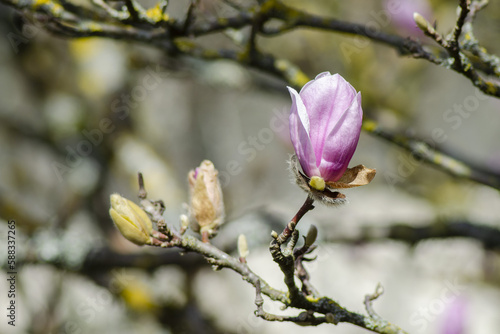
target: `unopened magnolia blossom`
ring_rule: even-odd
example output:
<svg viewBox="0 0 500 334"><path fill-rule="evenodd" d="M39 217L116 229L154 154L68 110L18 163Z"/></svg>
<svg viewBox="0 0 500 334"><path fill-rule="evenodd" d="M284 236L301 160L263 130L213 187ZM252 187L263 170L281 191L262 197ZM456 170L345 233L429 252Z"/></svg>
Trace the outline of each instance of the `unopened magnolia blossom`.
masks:
<svg viewBox="0 0 500 334"><path fill-rule="evenodd" d="M218 177L218 172L211 161L204 160L198 168L189 172L188 177L190 196L190 216L193 229L200 232L205 241L216 234L219 225L223 223L224 217L224 207L221 187Z"/></svg>
<svg viewBox="0 0 500 334"><path fill-rule="evenodd" d="M146 213L135 203L117 194L112 194L110 197L110 202L111 206L109 213L116 226L124 237L130 241L138 245L142 245L150 243L151 239L150 235L153 230L152 222Z"/></svg>
<svg viewBox="0 0 500 334"><path fill-rule="evenodd" d="M292 105L290 117L290 136L302 169L308 177L320 177L326 182L339 180L346 170L357 146L361 129L363 113L361 106L361 94L354 89L347 81L338 74L331 75L328 71L318 75L314 80L307 83L298 94L293 88L288 87L292 98Z"/></svg>
<svg viewBox="0 0 500 334"><path fill-rule="evenodd" d="M334 188L348 188L368 184L373 178L376 172L361 165L348 170L348 165L357 147L361 130L363 113L361 105L361 94L339 74L332 75L328 72L323 72L303 87L299 93L292 88L288 87L292 100L292 104L290 116L290 135L296 154L297 159L310 188L319 191L324 191L325 187Z"/></svg>

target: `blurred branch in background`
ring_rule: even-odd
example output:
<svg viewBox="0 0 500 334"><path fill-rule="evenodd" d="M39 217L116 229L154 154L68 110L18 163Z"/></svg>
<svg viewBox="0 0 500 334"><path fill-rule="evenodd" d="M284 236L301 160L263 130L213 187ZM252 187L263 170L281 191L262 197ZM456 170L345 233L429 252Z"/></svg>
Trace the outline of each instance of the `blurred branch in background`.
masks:
<svg viewBox="0 0 500 334"><path fill-rule="evenodd" d="M500 84L497 80L500 72L498 57L488 54L475 38L473 33L472 22L477 12L487 5L487 1L460 1L460 11L453 33L446 38L442 37L422 16L417 15L417 24L445 50L437 54L421 43L412 39L386 33L363 25L310 14L289 6L278 0L266 0L247 8L242 8L231 2L227 3L237 13L228 17L217 17L199 23L194 2L189 8L183 21L174 19L168 15L168 1L160 1L155 7L146 9L134 0L127 0L125 8L119 9L120 3L116 5L100 0L95 0L93 7L87 8L70 2L2 0L5 4L21 10L28 14L35 14L34 19L42 21L46 29L54 33L68 37L84 37L95 36L141 42L165 50L171 55L185 55L208 59L232 59L242 64L260 69L279 76L295 87L300 87L307 81L298 68L283 60L279 60L257 49L256 35L271 36L284 33L296 28L305 27L362 36L394 48L401 54L424 59L462 74L483 92L489 95L500 97ZM194 38L235 29L241 30L246 27L251 27L251 35L246 43L234 39L236 45L243 48L238 51L230 50L205 48L195 42ZM471 52L479 57L474 64L465 52ZM274 20L279 20L281 25L268 27L267 24ZM493 74L496 79L488 79L486 74Z"/></svg>
<svg viewBox="0 0 500 334"><path fill-rule="evenodd" d="M500 230L496 228L467 221L443 221L434 222L423 226L413 226L401 223L382 228L378 226L363 226L359 232L360 236L356 238L332 237L327 241L337 243L337 242L350 244L354 243L375 242L387 239L391 239L403 242L413 246L422 241L433 239L443 239L460 237L478 241L487 250L496 250L500 249Z"/></svg>
<svg viewBox="0 0 500 334"><path fill-rule="evenodd" d="M369 120L365 120L363 124L363 129L367 132L385 140L389 142L397 145L410 153L417 163L421 161L438 168L448 174L459 178L468 179L491 187L500 190L500 175L475 168L457 158L439 151L436 147L436 143L428 143L424 141L399 134L395 134L381 128L373 121ZM395 179L388 182L399 182ZM393 175L397 178L402 176Z"/></svg>
<svg viewBox="0 0 500 334"><path fill-rule="evenodd" d="M231 7L233 15L226 17L215 17L202 20L195 2L191 3L183 20L171 18L168 13L168 1L160 1L156 7L146 9L134 0L128 0L125 6L120 7L120 3L108 3L103 0L94 0L94 6L84 7L68 2L1 0L6 4L18 9L42 23L43 27L56 34L72 38L95 36L139 42L164 50L171 56L187 56L209 60L228 59L279 77L294 87L301 87L310 79L296 65L284 59L278 59L274 55L262 52L258 45L257 35L270 37L303 27L362 36L397 49L400 54L425 59L464 75L485 94L500 97L499 69L500 61L496 56L488 54L474 37L472 24L477 12L487 5L487 1L460 1L460 9L454 30L449 36L443 37L421 16L416 16L416 23L445 50L436 53L429 47L416 40L386 33L360 24L309 14L276 0L261 1L253 6L244 8L232 2L226 4ZM437 148L430 148L425 143L409 138L393 135L367 119L364 130L398 145L432 166L436 166L450 175L468 179L500 189L500 175L476 170L458 159L440 152ZM229 49L208 49L196 38L221 32L228 33L236 47ZM244 27L251 27L250 34L245 38ZM274 20L281 22L278 26L269 23ZM473 62L467 52L476 56ZM486 75L492 75L495 79L488 79Z"/></svg>

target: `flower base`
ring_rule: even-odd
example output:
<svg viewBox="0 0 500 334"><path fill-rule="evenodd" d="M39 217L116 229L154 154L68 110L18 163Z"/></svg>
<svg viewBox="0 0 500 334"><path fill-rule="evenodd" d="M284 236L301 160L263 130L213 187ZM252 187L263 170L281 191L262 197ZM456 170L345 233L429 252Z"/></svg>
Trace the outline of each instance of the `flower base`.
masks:
<svg viewBox="0 0 500 334"><path fill-rule="evenodd" d="M347 201L345 195L336 190L356 187L365 185L371 182L376 174L376 170L368 168L363 165L358 165L352 168L348 168L339 180L334 182L325 182L324 190L319 190L311 186L311 178L302 173L297 156L295 154L291 156L289 162L290 170L298 186L308 193L311 198L326 205L334 206L343 204Z"/></svg>

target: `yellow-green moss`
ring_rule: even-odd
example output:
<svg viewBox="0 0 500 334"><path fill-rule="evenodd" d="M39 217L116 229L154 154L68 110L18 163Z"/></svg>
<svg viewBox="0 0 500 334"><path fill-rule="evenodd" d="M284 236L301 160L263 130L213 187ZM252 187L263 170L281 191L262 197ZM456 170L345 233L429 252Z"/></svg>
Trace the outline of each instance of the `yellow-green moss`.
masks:
<svg viewBox="0 0 500 334"><path fill-rule="evenodd" d="M162 11L159 4L158 3L155 7L151 8L146 11L146 16L151 19L155 22L166 21L169 19L168 14L162 12Z"/></svg>
<svg viewBox="0 0 500 334"><path fill-rule="evenodd" d="M40 7L44 6L48 7L49 11L56 17L60 15L63 10L63 8L61 5L50 0L34 0L32 7L35 10L39 8Z"/></svg>
<svg viewBox="0 0 500 334"><path fill-rule="evenodd" d="M377 123L375 121L371 120L364 120L363 124L362 125L362 129L366 131L371 132L375 131L377 127Z"/></svg>

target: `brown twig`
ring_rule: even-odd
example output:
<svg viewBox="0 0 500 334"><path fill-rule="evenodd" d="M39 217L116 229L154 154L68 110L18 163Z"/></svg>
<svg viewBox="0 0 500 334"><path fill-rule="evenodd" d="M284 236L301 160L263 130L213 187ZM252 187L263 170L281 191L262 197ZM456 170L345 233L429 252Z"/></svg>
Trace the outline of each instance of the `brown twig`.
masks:
<svg viewBox="0 0 500 334"><path fill-rule="evenodd" d="M146 199L147 197L147 193L145 189L143 176L142 173L138 173L138 178L139 190L138 195L139 199Z"/></svg>
<svg viewBox="0 0 500 334"><path fill-rule="evenodd" d="M137 10L135 2L132 0L125 0L125 4L128 11L132 20L135 21L139 21L139 14Z"/></svg>
<svg viewBox="0 0 500 334"><path fill-rule="evenodd" d="M295 269L296 275L302 283L302 292L307 296L319 297L319 292L315 288L310 281L310 276L304 266L303 261L311 261L315 259L310 259L304 258L304 254L296 256L295 265ZM309 253L317 247L308 247L307 253Z"/></svg>
<svg viewBox="0 0 500 334"><path fill-rule="evenodd" d="M296 225L305 214L310 210L314 209L314 204L313 206L314 200L308 196L303 204L296 214L287 225L280 235L276 239L277 244L281 245L287 241L290 237L295 229Z"/></svg>

